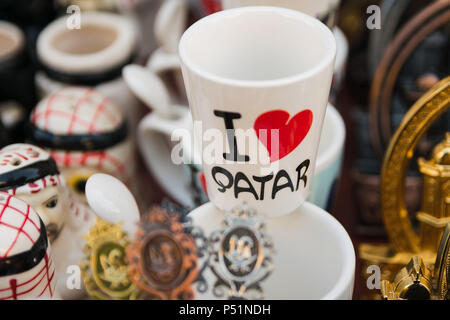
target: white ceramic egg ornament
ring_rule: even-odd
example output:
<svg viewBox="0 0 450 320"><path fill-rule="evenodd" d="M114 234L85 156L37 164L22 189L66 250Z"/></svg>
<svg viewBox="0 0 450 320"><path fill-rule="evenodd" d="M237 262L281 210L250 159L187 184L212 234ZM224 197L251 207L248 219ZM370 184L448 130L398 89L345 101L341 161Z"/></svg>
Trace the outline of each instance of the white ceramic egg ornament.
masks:
<svg viewBox="0 0 450 320"><path fill-rule="evenodd" d="M0 300L46 299L50 299L54 297L55 285L55 265L52 258L50 246L46 231L45 226L36 211L23 201L13 196L0 191Z"/></svg>
<svg viewBox="0 0 450 320"><path fill-rule="evenodd" d="M87 180L90 175L100 172L111 174L117 177L130 186L133 185L135 164L133 146L128 134L128 128L126 120L117 104L111 99L105 96L94 89L82 87L65 87L40 101L31 114L28 135L31 142L49 150L70 187L77 196L78 200L85 202L84 189Z"/></svg>
<svg viewBox="0 0 450 320"><path fill-rule="evenodd" d="M67 285L70 274L66 272L74 265L76 266L83 255L82 249L84 244L83 236L87 233L94 223L95 215L89 208L73 199L64 179L60 174L55 162L48 152L38 147L28 144L12 144L0 150L0 190L24 201L32 207L40 216L45 226L48 237L51 241L56 271L55 277L57 281L55 293L55 298L72 299L83 297L85 293L82 287Z"/></svg>

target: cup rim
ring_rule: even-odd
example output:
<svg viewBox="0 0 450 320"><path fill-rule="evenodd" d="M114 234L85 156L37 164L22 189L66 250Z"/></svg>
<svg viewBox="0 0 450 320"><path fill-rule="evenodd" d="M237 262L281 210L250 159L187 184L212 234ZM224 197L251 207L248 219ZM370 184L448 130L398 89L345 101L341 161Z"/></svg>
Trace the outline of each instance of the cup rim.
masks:
<svg viewBox="0 0 450 320"><path fill-rule="evenodd" d="M189 27L183 34L180 40L178 50L181 62L190 70L200 76L214 82L220 83L225 85L252 88L260 88L282 86L288 85L311 77L325 69L330 65L334 66L334 61L336 54L336 40L331 30L319 20L301 12L290 9L266 6L248 6L224 10L218 12L207 16L199 20ZM257 13L260 12L270 12L275 13L281 16L287 16L302 22L313 25L323 32L324 37L329 39L330 48L327 51L323 60L312 68L300 73L290 76L267 80L239 80L217 75L204 69L193 62L188 53L186 48L189 36L208 22L248 13Z"/></svg>
<svg viewBox="0 0 450 320"><path fill-rule="evenodd" d="M25 37L22 31L19 27L12 23L2 20L0 20L0 29L1 29L0 33L5 35L7 36L14 42L13 49L8 52L4 55L0 56L0 60L5 60L12 56L16 54L21 50L23 49L24 45Z"/></svg>
<svg viewBox="0 0 450 320"><path fill-rule="evenodd" d="M356 259L355 250L351 239L347 231L337 219L327 211L312 203L305 201L297 210L301 210L316 211L314 214L321 219L335 231L335 235L340 239L340 247L343 253L343 258L342 271L340 274L339 278L334 285L325 295L320 298L322 300L333 300L344 296L349 285L354 285L354 280L356 264Z"/></svg>
<svg viewBox="0 0 450 320"><path fill-rule="evenodd" d="M84 54L73 54L56 49L52 44L52 40L63 32L72 31L66 27L67 17L61 17L49 24L39 35L37 41L37 56L41 63L49 67L62 72L86 73L99 72L113 68L127 60L134 52L137 42L137 31L134 25L129 19L118 14L103 12L83 12L81 15L81 31L84 25L94 25L109 28L117 32L117 37L107 47L95 52Z"/></svg>

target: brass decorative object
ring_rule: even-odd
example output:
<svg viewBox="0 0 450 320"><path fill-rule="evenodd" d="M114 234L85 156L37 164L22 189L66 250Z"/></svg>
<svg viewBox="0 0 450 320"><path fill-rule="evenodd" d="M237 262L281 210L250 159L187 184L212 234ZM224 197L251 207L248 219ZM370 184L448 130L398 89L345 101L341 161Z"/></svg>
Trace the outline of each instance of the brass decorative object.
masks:
<svg viewBox="0 0 450 320"><path fill-rule="evenodd" d="M439 299L450 300L450 243L450 224L449 222L441 239L436 261L434 268L435 278L437 282L436 294Z"/></svg>
<svg viewBox="0 0 450 320"><path fill-rule="evenodd" d="M180 220L180 214L167 212L159 207L153 207L141 220L141 225L136 235L136 239L127 249L127 254L130 261L130 276L133 283L147 294L151 299L172 300L180 299L187 300L195 298L192 286L198 275L197 261L198 253L194 237L186 232L184 227Z"/></svg>
<svg viewBox="0 0 450 320"><path fill-rule="evenodd" d="M426 300L430 299L432 293L431 280L431 273L429 269L425 267L424 263L421 257L415 255L406 266L400 270L400 271L395 277L392 283L384 279L381 288L382 295L384 299L393 300L399 299L412 300Z"/></svg>
<svg viewBox="0 0 450 320"><path fill-rule="evenodd" d="M414 256L406 266L399 271L392 281L383 280L381 284L381 294L383 299L388 300L426 300L431 299L446 300L450 300L450 291L448 285L449 281L450 261L450 222L446 228L441 240L434 268L434 277L432 277L432 272L430 268L426 267L420 256Z"/></svg>
<svg viewBox="0 0 450 320"><path fill-rule="evenodd" d="M238 207L227 213L223 223L223 229L212 233L210 237L209 250L210 254L209 267L217 279L213 286L213 292L216 297L227 297L230 299L263 299L263 292L259 282L264 280L270 275L274 268L272 260L273 248L273 243L266 233L262 217L258 216L256 212L243 205L242 207Z"/></svg>
<svg viewBox="0 0 450 320"><path fill-rule="evenodd" d="M87 243L84 249L86 254L85 259L80 264L83 278L86 290L91 297L104 300L133 300L139 298L140 294L140 290L132 283L129 277L129 267L126 258L126 248L129 244L129 240L127 236L121 229L121 224L113 224L97 218L94 226L85 238Z"/></svg>
<svg viewBox="0 0 450 320"><path fill-rule="evenodd" d="M385 227L390 241L390 245L382 245L362 244L359 248L360 257L363 261L363 273L366 277L365 267L372 265L379 265L382 270L382 279L389 280L415 255L420 255L426 267L432 269L436 258L437 248L445 226L450 220L450 164L449 160L450 148L450 141L448 133L444 141L434 148L432 159L428 160L419 159L419 167L424 176L424 184L421 208L417 215L419 223L419 235L414 231L404 202L404 184L407 170L416 146L426 131L450 106L450 76L438 83L415 103L408 112L393 137L385 155L382 172L381 195L382 210Z"/></svg>

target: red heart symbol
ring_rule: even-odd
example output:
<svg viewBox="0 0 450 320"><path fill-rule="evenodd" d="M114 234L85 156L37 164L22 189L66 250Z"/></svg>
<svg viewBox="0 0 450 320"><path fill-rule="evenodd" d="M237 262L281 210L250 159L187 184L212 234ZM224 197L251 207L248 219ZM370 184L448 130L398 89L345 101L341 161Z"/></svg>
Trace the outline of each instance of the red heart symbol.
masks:
<svg viewBox="0 0 450 320"><path fill-rule="evenodd" d="M308 133L311 127L313 120L313 112L308 109L298 113L289 120L290 116L288 112L284 110L274 110L263 113L254 121L254 130L255 130L259 140L264 144L268 151L270 156L270 162L273 162L283 158L291 152L301 143ZM275 139L277 134L271 130L278 130L279 143L274 141L275 146L272 146L272 134Z"/></svg>

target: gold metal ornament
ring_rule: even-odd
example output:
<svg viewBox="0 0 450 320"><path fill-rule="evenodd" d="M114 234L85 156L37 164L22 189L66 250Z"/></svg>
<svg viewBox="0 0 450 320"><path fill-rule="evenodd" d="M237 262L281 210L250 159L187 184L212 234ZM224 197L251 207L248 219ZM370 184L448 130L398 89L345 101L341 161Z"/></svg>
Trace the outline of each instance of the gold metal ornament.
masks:
<svg viewBox="0 0 450 320"><path fill-rule="evenodd" d="M381 294L383 299L388 300L415 300L419 299L424 300L432 299L437 300L450 300L450 289L448 285L450 278L449 276L450 272L450 223L448 223L440 243L434 267L434 274L423 262L421 256L414 256L406 266L400 270L391 282L387 280L383 280L381 284Z"/></svg>
<svg viewBox="0 0 450 320"><path fill-rule="evenodd" d="M272 255L274 252L272 240L267 234L263 220L257 213L245 204L227 212L222 229L212 233L209 239L209 267L217 279L212 289L214 295L220 298L225 297L229 299L263 299L263 291L260 283L264 280L269 277L274 268L272 260Z"/></svg>
<svg viewBox="0 0 450 320"><path fill-rule="evenodd" d="M424 182L421 209L416 215L419 222L419 234L415 232L405 206L404 195L404 184L407 170L416 146L430 126L446 111L450 108L450 76L439 82L417 101L407 113L390 142L383 163L381 181L381 200L384 223L391 244L385 245L363 244L359 247L359 255L363 262L363 273L369 265L378 265L382 270L382 280L390 280L416 255L420 256L425 266L432 271L436 258L437 248L445 227L450 220L450 135L446 133L444 141L434 148L433 155L430 160L418 159L419 170L423 175ZM390 289L387 285L385 293L389 295Z"/></svg>
<svg viewBox="0 0 450 320"><path fill-rule="evenodd" d="M186 233L179 214L166 211L159 207L153 207L141 220L141 225L136 235L136 239L127 249L127 254L130 261L130 277L134 284L146 293L151 299L172 300L182 299L187 300L195 298L192 286L198 275L197 260L197 249L195 240L190 234Z"/></svg>
<svg viewBox="0 0 450 320"><path fill-rule="evenodd" d="M450 222L446 228L442 237L441 240L434 269L435 273L435 278L437 282L436 294L438 299L446 300L450 300Z"/></svg>
<svg viewBox="0 0 450 320"><path fill-rule="evenodd" d="M387 280L383 280L383 284L381 286L381 290L383 298L389 300L398 300L402 299L407 300L428 300L432 297L431 271L425 266L422 258L418 256L414 256L406 266L400 270L391 283Z"/></svg>
<svg viewBox="0 0 450 320"><path fill-rule="evenodd" d="M96 223L85 238L87 243L84 249L86 255L84 260L80 264L83 278L86 290L91 297L104 300L133 300L139 298L140 294L140 290L133 284L129 277L129 268L126 257L126 248L130 243L126 233L122 232L121 224L113 224L97 218Z"/></svg>

